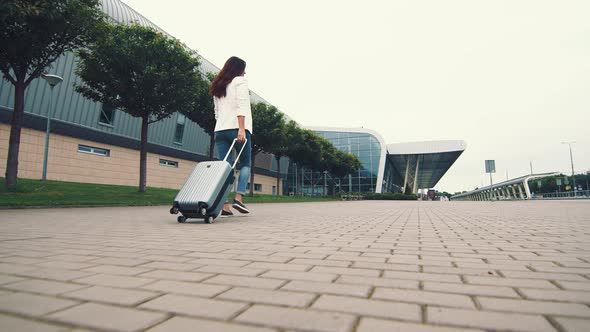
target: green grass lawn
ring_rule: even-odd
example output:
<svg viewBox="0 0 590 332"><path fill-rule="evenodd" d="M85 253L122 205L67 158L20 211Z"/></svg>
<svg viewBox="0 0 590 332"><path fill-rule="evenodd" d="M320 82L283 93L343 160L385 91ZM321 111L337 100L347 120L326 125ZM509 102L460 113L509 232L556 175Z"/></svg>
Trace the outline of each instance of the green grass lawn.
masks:
<svg viewBox="0 0 590 332"><path fill-rule="evenodd" d="M0 177L0 207L54 206L135 206L158 205L171 205L178 190L172 189L148 187L145 193L138 193L138 186L123 186L53 181L45 181L26 179L18 179L16 191L8 191L5 187L5 179ZM337 198L318 198L294 196L277 196L257 194L253 197L244 197L244 203L296 202L303 202L337 200Z"/></svg>

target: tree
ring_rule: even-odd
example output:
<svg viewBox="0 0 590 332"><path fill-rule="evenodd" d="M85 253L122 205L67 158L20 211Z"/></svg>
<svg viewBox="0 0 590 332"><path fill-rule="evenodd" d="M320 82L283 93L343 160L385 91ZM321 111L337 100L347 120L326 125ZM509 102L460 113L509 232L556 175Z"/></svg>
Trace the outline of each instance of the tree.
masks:
<svg viewBox="0 0 590 332"><path fill-rule="evenodd" d="M104 21L104 14L102 13L99 0L1 0L0 5L0 70L7 81L14 85L15 93L6 170L6 187L11 190L16 189L21 130L24 119L24 100L25 90L33 80L40 77L52 63L65 53L88 45L92 40L92 36Z"/></svg>
<svg viewBox="0 0 590 332"><path fill-rule="evenodd" d="M346 174L344 175L348 175L354 173L358 171L362 168L362 163L358 157L357 156L350 153L345 153L344 156L346 170Z"/></svg>
<svg viewBox="0 0 590 332"><path fill-rule="evenodd" d="M310 130L307 134L307 148L308 148L306 160L304 165L311 169L311 176L310 180L312 188L312 195L315 194L315 184L313 174L314 171L320 171L322 167L322 159L325 153L324 148L326 146L323 140L325 140L314 132Z"/></svg>
<svg viewBox="0 0 590 332"><path fill-rule="evenodd" d="M362 166L362 164L358 157L352 154L337 150L335 157L335 163L331 166L333 166L329 171L341 181L342 178L350 174L359 170Z"/></svg>
<svg viewBox="0 0 590 332"><path fill-rule="evenodd" d="M216 123L213 98L209 94L210 85L216 75L210 72L206 74L207 80L200 80L200 83L197 88L193 107L180 111L188 118L199 125L208 134L210 139L209 150L209 160L214 160L214 148L215 144L214 137L214 131Z"/></svg>
<svg viewBox="0 0 590 332"><path fill-rule="evenodd" d="M441 191L443 192L438 192L439 196L444 197L442 196L449 198L450 198L454 195L450 193L445 191Z"/></svg>
<svg viewBox="0 0 590 332"><path fill-rule="evenodd" d="M321 180L321 177L314 182L313 175L313 171L319 171L325 174L329 173L338 177L344 176L356 171L362 167L361 161L354 155L340 151L328 140L316 134L314 131L305 132L307 136L304 155L304 165L312 170L312 179L311 177L312 192L315 192L315 184Z"/></svg>
<svg viewBox="0 0 590 332"><path fill-rule="evenodd" d="M276 136L273 146L273 153L277 162L277 186L276 184L277 192L278 196L280 192L281 166L280 162L282 157L289 156L289 143L293 137L291 135L292 131L297 129L296 125L294 121L289 121L289 123L284 124L284 121L279 135Z"/></svg>
<svg viewBox="0 0 590 332"><path fill-rule="evenodd" d="M293 163L295 163L298 175L295 180L296 184L300 183L298 177L301 176L303 180L302 174L302 170L305 159L305 153L307 150L306 139L307 135L305 130L299 127L295 122L291 121L287 127L288 133L287 132L288 146L288 156Z"/></svg>
<svg viewBox="0 0 590 332"><path fill-rule="evenodd" d="M330 141L321 137L311 130L301 128L294 121L290 121L285 127L286 139L285 147L286 155L297 166L298 174L302 174L303 167L309 168L313 171L326 171L339 178L343 177L361 168L361 162L356 156L336 149ZM294 179L297 183L299 179ZM312 186L314 186L313 179L312 180Z"/></svg>
<svg viewBox="0 0 590 332"><path fill-rule="evenodd" d="M528 184L531 190L537 193L553 193L561 191L574 191L573 184L573 177L570 175L559 174L561 175L555 176L547 177L539 179L529 180ZM589 190L588 185L590 181L590 174L579 173L575 174L575 178L577 186L583 190ZM540 181L541 183L541 187L537 186ZM558 180L562 183L559 185L557 184Z"/></svg>
<svg viewBox="0 0 590 332"><path fill-rule="evenodd" d="M175 112L193 108L203 79L198 71L199 61L188 52L180 42L148 27L118 24L109 26L107 33L103 34L91 48L79 51L80 61L75 73L82 78L84 84L76 86L76 91L90 99L111 106L141 119L141 142L139 192L145 192L147 175L146 167L149 124L162 120Z"/></svg>
<svg viewBox="0 0 590 332"><path fill-rule="evenodd" d="M304 167L309 169L318 170L317 166L321 157L321 149L318 142L319 136L310 130L300 128L295 122L291 121L285 126L287 144L285 148L287 152L286 155L290 158L292 162L296 164L297 170L301 177L302 183L304 178L303 171Z"/></svg>
<svg viewBox="0 0 590 332"><path fill-rule="evenodd" d="M321 153L319 165L319 171L323 172L324 176L324 184L322 193L326 197L326 188L325 184L327 173L331 172L330 171L338 161L336 160L337 156L337 150L330 141L322 137L318 137L321 148Z"/></svg>
<svg viewBox="0 0 590 332"><path fill-rule="evenodd" d="M277 147L277 144L283 134L285 124L284 115L274 106L263 103L257 103L252 106L253 127L252 144L251 178L250 195L253 196L255 171L255 160L257 155L262 152L273 153Z"/></svg>
<svg viewBox="0 0 590 332"><path fill-rule="evenodd" d="M306 132L299 127L297 123L293 121L289 121L289 123L285 126L286 140L286 154L296 166L299 174L301 174L301 168L303 164L305 157L304 153L306 150ZM298 183L298 179L296 177L295 182Z"/></svg>

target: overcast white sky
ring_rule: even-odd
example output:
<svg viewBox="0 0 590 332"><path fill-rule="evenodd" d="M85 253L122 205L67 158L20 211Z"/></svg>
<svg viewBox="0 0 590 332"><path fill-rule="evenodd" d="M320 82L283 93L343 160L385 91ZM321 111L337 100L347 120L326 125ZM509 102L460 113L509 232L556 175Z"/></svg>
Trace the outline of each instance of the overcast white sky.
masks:
<svg viewBox="0 0 590 332"><path fill-rule="evenodd" d="M496 159L495 182L530 173L529 160L535 173L554 171L571 173L569 149L562 141L577 141L572 146L576 173L590 169L590 0L546 0L447 0L409 1L377 0L354 1L320 0L281 1L273 0L220 0L200 1L178 0L125 0L123 1L220 68L229 56L236 55L246 60L250 88L304 126L363 127L378 131L388 143L453 139L465 140L468 148L437 185L436 189L452 192L488 185L489 178L484 169L484 159Z"/></svg>

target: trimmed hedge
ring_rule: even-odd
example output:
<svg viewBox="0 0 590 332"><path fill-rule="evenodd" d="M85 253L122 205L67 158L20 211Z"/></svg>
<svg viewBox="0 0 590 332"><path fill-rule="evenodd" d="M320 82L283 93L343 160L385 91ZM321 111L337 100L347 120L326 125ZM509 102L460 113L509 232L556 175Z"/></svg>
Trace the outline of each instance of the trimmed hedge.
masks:
<svg viewBox="0 0 590 332"><path fill-rule="evenodd" d="M417 200L417 196L414 194L389 193L382 193L384 194L376 193L367 193L364 195L366 200Z"/></svg>
<svg viewBox="0 0 590 332"><path fill-rule="evenodd" d="M348 193L345 195L357 194L363 196L365 200L417 200L417 195L413 194L405 195L407 194L395 193L382 193L384 194L376 193Z"/></svg>

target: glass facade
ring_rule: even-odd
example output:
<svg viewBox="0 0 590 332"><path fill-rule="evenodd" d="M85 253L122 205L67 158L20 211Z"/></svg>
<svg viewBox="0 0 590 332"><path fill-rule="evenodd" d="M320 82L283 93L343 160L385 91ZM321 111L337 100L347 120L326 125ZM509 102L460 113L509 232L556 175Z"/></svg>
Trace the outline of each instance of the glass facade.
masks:
<svg viewBox="0 0 590 332"><path fill-rule="evenodd" d="M383 193L390 192L396 193L397 192L402 192L403 182L404 178L400 171L401 170L396 169L393 161L389 158L387 158L386 161L383 182L383 188L382 186Z"/></svg>
<svg viewBox="0 0 590 332"><path fill-rule="evenodd" d="M379 140L371 134L362 132L326 131L314 130L315 133L331 142L337 149L358 156L363 166L355 173L343 178L337 178L321 172L312 172L311 170L299 169L293 164L290 165L286 188L284 188L284 193L302 193L308 195L331 195L338 192L375 192L378 185L378 176L382 153L382 147Z"/></svg>

